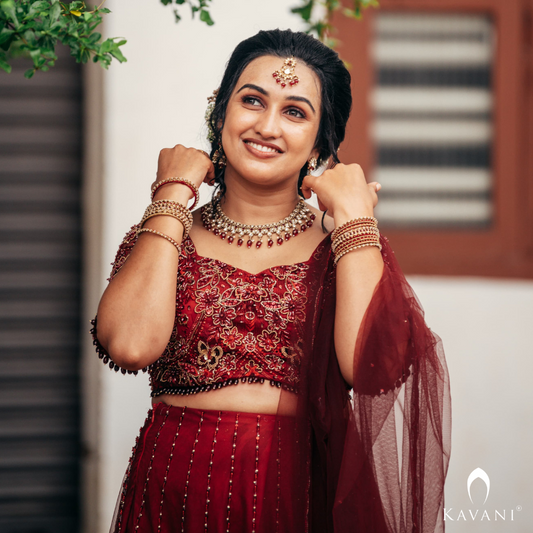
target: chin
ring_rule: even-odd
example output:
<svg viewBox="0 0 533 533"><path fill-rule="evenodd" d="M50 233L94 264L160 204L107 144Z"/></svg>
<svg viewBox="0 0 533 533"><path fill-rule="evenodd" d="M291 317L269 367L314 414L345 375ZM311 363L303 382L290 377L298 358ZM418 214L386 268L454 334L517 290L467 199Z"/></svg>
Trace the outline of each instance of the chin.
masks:
<svg viewBox="0 0 533 533"><path fill-rule="evenodd" d="M291 173L287 173L287 168L282 168L278 165L274 166L266 164L261 164L259 165L254 164L250 165L239 165L236 167L232 167L232 170L236 175L241 177L245 180L260 185L273 185L282 183L288 180L297 180L299 175L299 169Z"/></svg>

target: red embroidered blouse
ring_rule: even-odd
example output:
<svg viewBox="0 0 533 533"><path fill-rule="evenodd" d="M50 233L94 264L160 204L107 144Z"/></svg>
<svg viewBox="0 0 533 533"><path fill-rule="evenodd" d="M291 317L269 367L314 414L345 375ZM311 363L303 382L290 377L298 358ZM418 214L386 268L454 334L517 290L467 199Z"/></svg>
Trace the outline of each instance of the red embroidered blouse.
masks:
<svg viewBox="0 0 533 533"><path fill-rule="evenodd" d="M263 382L268 379L272 385L296 392L298 387L303 349L303 339L306 321L313 320L318 287L317 269L325 270L330 254L330 238L328 234L306 262L273 267L256 274L252 274L218 260L199 256L192 241L188 236L182 243L177 279L176 315L174 327L168 344L162 356L148 368L153 397L163 394L193 394L243 382ZM111 278L115 275L124 263L136 241L137 226L133 226L121 245L114 263ZM99 356L118 372L119 367L112 361L96 338L96 328L92 329Z"/></svg>

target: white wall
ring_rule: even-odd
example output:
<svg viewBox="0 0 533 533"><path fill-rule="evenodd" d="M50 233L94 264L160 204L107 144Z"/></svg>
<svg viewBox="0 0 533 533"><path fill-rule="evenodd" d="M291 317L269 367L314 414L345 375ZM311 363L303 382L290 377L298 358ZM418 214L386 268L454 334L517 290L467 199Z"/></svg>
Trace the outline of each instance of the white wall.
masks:
<svg viewBox="0 0 533 533"><path fill-rule="evenodd" d="M211 12L217 24L209 28L197 21L191 22L185 5L183 21L175 25L171 8L162 6L158 0L109 0L106 4L113 12L105 18L107 36L125 36L129 41L123 50L129 61L121 66L115 62L104 76L103 240L100 291L104 288L111 261L124 233L139 220L149 200L149 188L155 176L158 152L162 148L179 143L200 148L205 147L203 121L207 98L218 85L226 62L236 43L260 30L277 27L299 29L297 19L287 12L297 0L215 0ZM455 519L460 510L474 509L466 492L466 478L475 467L482 467L492 481L490 496L475 522L447 522L448 532L526 532L533 517L533 492L529 478L532 470L528 452L532 445L532 406L529 379L533 370L530 354L533 318L533 283L465 279L417 278L411 280L427 312L428 323L443 339L452 380L453 418L453 448L447 488L447 508L452 508L451 516ZM107 532L120 485L135 438L150 406L147 378L117 375L101 365L99 373L101 409L98 444L97 488L96 509L87 509L97 525L86 532ZM494 510L514 509L520 504L524 510L514 512L514 522L494 522ZM479 522L484 508L490 510L490 521ZM471 487L475 497L482 482L478 481Z"/></svg>
<svg viewBox="0 0 533 533"><path fill-rule="evenodd" d="M451 379L452 405L452 453L446 487L446 509L450 509L446 523L447 533L530 533L533 522L533 397L531 386L533 371L533 282L496 280L473 278L452 278L412 277L410 281L425 309L427 322L443 340ZM467 477L477 467L484 469L490 479L490 494L484 506L486 492L484 483L478 479L471 486L472 504L467 493ZM505 522L498 516L495 522L495 510L505 514ZM462 509L466 518L459 517ZM469 509L476 518L472 520Z"/></svg>

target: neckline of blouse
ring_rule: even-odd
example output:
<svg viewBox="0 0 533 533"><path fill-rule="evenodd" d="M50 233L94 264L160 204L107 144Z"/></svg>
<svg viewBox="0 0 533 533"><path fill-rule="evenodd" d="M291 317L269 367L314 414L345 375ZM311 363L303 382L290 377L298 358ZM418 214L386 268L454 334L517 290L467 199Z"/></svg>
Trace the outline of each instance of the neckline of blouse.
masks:
<svg viewBox="0 0 533 533"><path fill-rule="evenodd" d="M291 264L284 264L272 266L255 273L246 270L235 266L218 259L200 255L197 251L197 249L189 234L183 242L187 241L192 247L193 253L198 259L202 259L210 261L229 267L246 274L246 275L255 277L263 275L267 273L272 273L274 269L297 267L305 265L311 262L319 248L324 245L331 236L331 231L323 238L313 250L309 258L304 261Z"/></svg>

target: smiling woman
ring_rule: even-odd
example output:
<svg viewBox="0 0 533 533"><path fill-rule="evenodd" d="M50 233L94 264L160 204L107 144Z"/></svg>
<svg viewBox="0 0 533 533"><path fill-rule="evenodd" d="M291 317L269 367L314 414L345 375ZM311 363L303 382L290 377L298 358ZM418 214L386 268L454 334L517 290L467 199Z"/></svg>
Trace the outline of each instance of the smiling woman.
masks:
<svg viewBox="0 0 533 533"><path fill-rule="evenodd" d="M337 155L351 107L350 76L337 54L306 34L278 30L260 33L241 43L230 58L209 120L213 135L211 156L181 145L161 150L152 203L119 247L109 286L102 297L93 333L100 357L115 370L134 373L143 368L150 373L153 405L135 448L121 493L112 532L356 532L434 531L442 527L443 487L449 452L449 384L440 343L425 324L421 310L373 216L380 184L367 182L359 165L341 165ZM191 214L186 207L202 182L215 183L217 192L209 204ZM317 194L320 211L305 203L312 190ZM331 167L318 177L309 173L322 163ZM313 222L327 210L321 226Z"/></svg>

